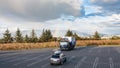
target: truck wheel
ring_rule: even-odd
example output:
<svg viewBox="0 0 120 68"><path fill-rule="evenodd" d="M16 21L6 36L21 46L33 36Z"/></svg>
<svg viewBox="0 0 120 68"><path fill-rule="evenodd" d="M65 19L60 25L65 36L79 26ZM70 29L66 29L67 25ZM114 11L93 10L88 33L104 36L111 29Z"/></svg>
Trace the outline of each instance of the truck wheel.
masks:
<svg viewBox="0 0 120 68"><path fill-rule="evenodd" d="M50 65L53 65L51 62Z"/></svg>
<svg viewBox="0 0 120 68"><path fill-rule="evenodd" d="M63 65L63 62L60 62L61 65Z"/></svg>
<svg viewBox="0 0 120 68"><path fill-rule="evenodd" d="M62 51L63 51L63 49L59 49Z"/></svg>
<svg viewBox="0 0 120 68"><path fill-rule="evenodd" d="M66 62L68 60L65 58L64 62Z"/></svg>

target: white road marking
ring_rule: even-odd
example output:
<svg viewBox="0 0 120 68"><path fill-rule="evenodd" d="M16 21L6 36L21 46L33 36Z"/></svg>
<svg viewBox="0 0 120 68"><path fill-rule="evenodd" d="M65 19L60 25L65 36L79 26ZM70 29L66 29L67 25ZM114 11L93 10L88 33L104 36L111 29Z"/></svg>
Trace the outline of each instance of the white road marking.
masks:
<svg viewBox="0 0 120 68"><path fill-rule="evenodd" d="M93 53L92 52L94 48L91 48L89 51L89 53Z"/></svg>
<svg viewBox="0 0 120 68"><path fill-rule="evenodd" d="M56 67L59 68L63 68L60 66Z"/></svg>
<svg viewBox="0 0 120 68"><path fill-rule="evenodd" d="M9 56L15 55L20 53L5 53L7 54L0 55L0 57Z"/></svg>
<svg viewBox="0 0 120 68"><path fill-rule="evenodd" d="M82 62L84 62L87 57L85 55L75 66L75 68L79 68L81 66Z"/></svg>
<svg viewBox="0 0 120 68"><path fill-rule="evenodd" d="M113 60L110 56L109 60L110 64L110 68L114 68L114 65Z"/></svg>
<svg viewBox="0 0 120 68"><path fill-rule="evenodd" d="M101 49L100 50L99 48L98 53L101 53Z"/></svg>
<svg viewBox="0 0 120 68"><path fill-rule="evenodd" d="M44 68L48 66L49 64L50 66L50 63L47 63L41 67Z"/></svg>
<svg viewBox="0 0 120 68"><path fill-rule="evenodd" d="M1 64L3 64L11 62L15 62L15 61L27 59L29 57L34 55L29 55L25 57L20 58L22 57L15 59L11 59L11 60L4 63Z"/></svg>
<svg viewBox="0 0 120 68"><path fill-rule="evenodd" d="M27 63L25 62L30 61L36 59L40 57L44 56L46 55L39 55L41 56L34 57L30 59L24 60L22 62L18 62L15 64L13 65L18 65L23 63Z"/></svg>
<svg viewBox="0 0 120 68"><path fill-rule="evenodd" d="M69 62L75 58L77 56L74 56L70 57L71 58L67 61Z"/></svg>
<svg viewBox="0 0 120 68"><path fill-rule="evenodd" d="M31 63L26 66L29 67L41 62L51 57L52 56L47 56L49 57L46 57L42 59L32 63Z"/></svg>
<svg viewBox="0 0 120 68"><path fill-rule="evenodd" d="M18 56L14 56L10 57L0 60L1 61L5 61L16 58L21 56L23 55L16 55Z"/></svg>
<svg viewBox="0 0 120 68"><path fill-rule="evenodd" d="M110 49L108 49L108 56L110 53Z"/></svg>
<svg viewBox="0 0 120 68"><path fill-rule="evenodd" d="M118 53L120 53L120 47L116 47L118 48L115 48Z"/></svg>
<svg viewBox="0 0 120 68"><path fill-rule="evenodd" d="M96 57L94 63L93 62L93 67L91 68L97 68L98 63L99 59L100 58Z"/></svg>
<svg viewBox="0 0 120 68"><path fill-rule="evenodd" d="M0 53L5 53L5 54L0 54L0 57L4 57L5 56L6 57L6 56L19 55L19 54L43 53L43 52L46 53L46 52L50 52L51 51L51 49L41 49L39 50L39 49L34 49L34 50L18 50L18 51L13 51L13 53L9 53L9 50L8 53L5 53L6 51L3 52L0 52ZM44 51L45 51L45 52Z"/></svg>

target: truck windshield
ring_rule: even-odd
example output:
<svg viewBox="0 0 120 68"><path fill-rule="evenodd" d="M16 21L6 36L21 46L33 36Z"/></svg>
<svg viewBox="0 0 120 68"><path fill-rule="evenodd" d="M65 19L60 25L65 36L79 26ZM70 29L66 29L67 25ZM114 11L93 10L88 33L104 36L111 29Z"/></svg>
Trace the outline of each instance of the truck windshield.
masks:
<svg viewBox="0 0 120 68"><path fill-rule="evenodd" d="M60 42L60 45L67 45L69 43L65 42Z"/></svg>

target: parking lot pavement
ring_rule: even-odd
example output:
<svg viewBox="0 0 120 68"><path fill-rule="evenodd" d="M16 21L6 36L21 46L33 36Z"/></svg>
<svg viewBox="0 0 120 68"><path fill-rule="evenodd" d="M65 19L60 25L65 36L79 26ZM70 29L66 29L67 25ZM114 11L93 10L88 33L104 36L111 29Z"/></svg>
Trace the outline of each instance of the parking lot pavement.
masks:
<svg viewBox="0 0 120 68"><path fill-rule="evenodd" d="M114 46L110 47L102 47L93 46L89 47L78 47L73 50L69 51L63 51L63 52L67 57L67 62L62 65L55 65L51 66L49 60L49 59L53 53L53 49L41 49L27 50L11 51L0 51L0 68L120 68L120 58L119 60L120 54L120 47L118 46L119 47Z"/></svg>

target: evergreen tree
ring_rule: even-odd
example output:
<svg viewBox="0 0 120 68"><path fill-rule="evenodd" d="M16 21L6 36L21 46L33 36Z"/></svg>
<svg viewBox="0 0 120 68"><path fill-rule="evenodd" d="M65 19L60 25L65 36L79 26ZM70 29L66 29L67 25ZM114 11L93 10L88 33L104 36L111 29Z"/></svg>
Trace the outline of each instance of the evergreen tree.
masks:
<svg viewBox="0 0 120 68"><path fill-rule="evenodd" d="M50 41L53 37L52 38L52 34L50 30L44 30L44 28L41 36L40 39L41 42L46 42Z"/></svg>
<svg viewBox="0 0 120 68"><path fill-rule="evenodd" d="M19 31L19 27L16 32L16 34L15 39L17 43L22 43L23 42L23 38L20 30Z"/></svg>
<svg viewBox="0 0 120 68"><path fill-rule="evenodd" d="M111 38L109 39L116 40L120 39L120 37L118 36L114 36Z"/></svg>
<svg viewBox="0 0 120 68"><path fill-rule="evenodd" d="M30 39L26 33L24 40L24 42L29 43L30 41Z"/></svg>
<svg viewBox="0 0 120 68"><path fill-rule="evenodd" d="M81 39L75 32L73 35L74 38L75 36L76 40L80 40Z"/></svg>
<svg viewBox="0 0 120 68"><path fill-rule="evenodd" d="M100 40L101 38L98 32L96 31L93 37L94 37L95 40Z"/></svg>
<svg viewBox="0 0 120 68"><path fill-rule="evenodd" d="M35 43L39 40L38 39L34 30L34 28L31 33L30 43L31 42Z"/></svg>
<svg viewBox="0 0 120 68"><path fill-rule="evenodd" d="M11 43L13 40L11 36L11 34L8 29L7 29L3 35L3 39L2 39L4 43Z"/></svg>
<svg viewBox="0 0 120 68"><path fill-rule="evenodd" d="M2 39L0 39L0 43L4 43L4 40Z"/></svg>
<svg viewBox="0 0 120 68"><path fill-rule="evenodd" d="M42 35L40 37L39 41L42 42L46 41L45 40L45 32L43 28Z"/></svg>
<svg viewBox="0 0 120 68"><path fill-rule="evenodd" d="M48 39L46 40L51 40L52 39L52 35L50 30L47 30L47 34L46 32L47 36Z"/></svg>
<svg viewBox="0 0 120 68"><path fill-rule="evenodd" d="M73 36L72 30L71 32L69 29L65 35L66 36Z"/></svg>

